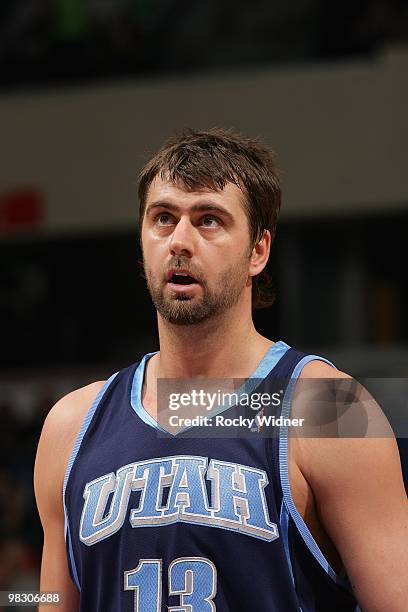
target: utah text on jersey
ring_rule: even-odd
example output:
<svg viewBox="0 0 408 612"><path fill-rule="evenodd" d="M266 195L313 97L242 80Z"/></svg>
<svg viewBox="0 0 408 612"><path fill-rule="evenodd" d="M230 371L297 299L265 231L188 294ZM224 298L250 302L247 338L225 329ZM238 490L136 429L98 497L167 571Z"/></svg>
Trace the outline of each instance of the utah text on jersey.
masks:
<svg viewBox="0 0 408 612"><path fill-rule="evenodd" d="M109 537L122 528L129 508L128 519L132 527L158 527L177 522L191 523L235 531L267 541L272 541L279 537L277 525L270 521L264 489L269 484L266 472L261 469L214 459L198 456L178 455L141 461L125 465L116 471L102 476L86 484L83 494L84 502L80 524L80 541L89 546ZM137 507L129 507L132 492L141 492ZM206 482L210 485L210 500Z"/></svg>

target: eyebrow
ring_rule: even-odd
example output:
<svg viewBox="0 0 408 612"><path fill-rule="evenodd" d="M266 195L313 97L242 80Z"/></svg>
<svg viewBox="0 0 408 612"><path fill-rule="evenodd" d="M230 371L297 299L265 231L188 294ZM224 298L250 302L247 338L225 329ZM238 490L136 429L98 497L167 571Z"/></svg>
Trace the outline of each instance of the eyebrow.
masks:
<svg viewBox="0 0 408 612"><path fill-rule="evenodd" d="M233 215L227 210L223 207L210 202L206 203L204 202L202 203L193 205L189 210L192 212L217 212L227 217L231 220L233 220ZM145 213L147 215L156 208L165 208L172 211L176 212L180 210L179 206L173 203L166 200L157 200L147 206Z"/></svg>

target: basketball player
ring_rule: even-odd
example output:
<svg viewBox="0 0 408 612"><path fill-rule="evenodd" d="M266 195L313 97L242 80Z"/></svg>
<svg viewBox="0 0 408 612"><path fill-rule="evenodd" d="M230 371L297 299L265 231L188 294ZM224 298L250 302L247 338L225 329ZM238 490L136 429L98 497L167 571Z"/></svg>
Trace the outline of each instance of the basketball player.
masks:
<svg viewBox="0 0 408 612"><path fill-rule="evenodd" d="M252 320L252 308L265 304L266 296L262 280L274 235L280 203L280 187L273 154L261 143L221 129L197 132L190 130L167 142L142 171L139 186L141 240L146 281L157 311L160 350L108 378L77 390L60 400L48 414L39 443L35 471L35 491L44 533L41 590L60 590L64 599L58 610L118 612L211 612L331 612L336 611L397 612L407 611L408 579L407 505L395 438L342 438L290 437L283 427L279 436L259 437L202 435L199 425L172 434L158 416L158 379L230 379L259 380L263 392L276 392L276 380L287 381L278 415L290 415L294 380L351 379L322 357L303 354L282 341L273 341L257 333ZM303 402L301 409L307 417L308 406Z"/></svg>

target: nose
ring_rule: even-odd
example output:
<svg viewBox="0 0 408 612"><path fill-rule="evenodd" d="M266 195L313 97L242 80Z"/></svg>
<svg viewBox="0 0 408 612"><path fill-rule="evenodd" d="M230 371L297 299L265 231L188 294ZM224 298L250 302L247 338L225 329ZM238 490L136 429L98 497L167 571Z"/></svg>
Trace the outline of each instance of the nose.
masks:
<svg viewBox="0 0 408 612"><path fill-rule="evenodd" d="M182 255L188 257L192 257L194 250L194 228L187 217L181 217L177 223L175 228L172 233L169 246L171 254L174 256L178 256Z"/></svg>

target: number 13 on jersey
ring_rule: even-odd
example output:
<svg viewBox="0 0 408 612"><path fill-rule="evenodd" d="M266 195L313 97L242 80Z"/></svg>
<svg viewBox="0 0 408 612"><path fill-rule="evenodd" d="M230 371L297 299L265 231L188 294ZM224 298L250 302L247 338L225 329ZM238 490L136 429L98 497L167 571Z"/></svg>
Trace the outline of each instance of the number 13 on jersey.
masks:
<svg viewBox="0 0 408 612"><path fill-rule="evenodd" d="M168 607L168 612L214 612L217 608L212 600L215 596L217 587L217 574L215 565L209 560L201 557L182 557L174 560L170 563L168 571L168 580L169 596L180 596L179 605ZM134 612L161 612L162 588L162 559L141 559L137 567L124 573L124 590L134 590Z"/></svg>

